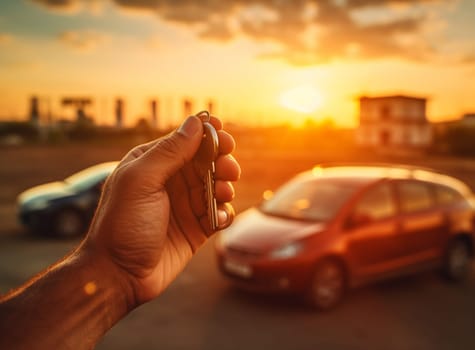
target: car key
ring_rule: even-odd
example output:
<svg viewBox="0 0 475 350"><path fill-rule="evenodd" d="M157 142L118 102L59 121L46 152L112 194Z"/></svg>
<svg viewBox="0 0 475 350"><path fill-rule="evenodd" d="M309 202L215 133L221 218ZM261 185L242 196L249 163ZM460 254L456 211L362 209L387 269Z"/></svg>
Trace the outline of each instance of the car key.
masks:
<svg viewBox="0 0 475 350"><path fill-rule="evenodd" d="M212 230L216 231L219 225L218 220L218 215L217 202L215 196L215 161L218 155L219 149L218 150L219 145L218 136L216 130L210 122L210 116L208 111L202 111L195 115L202 120L203 126L203 137L199 148L194 158L196 167L203 180L207 213L208 219Z"/></svg>

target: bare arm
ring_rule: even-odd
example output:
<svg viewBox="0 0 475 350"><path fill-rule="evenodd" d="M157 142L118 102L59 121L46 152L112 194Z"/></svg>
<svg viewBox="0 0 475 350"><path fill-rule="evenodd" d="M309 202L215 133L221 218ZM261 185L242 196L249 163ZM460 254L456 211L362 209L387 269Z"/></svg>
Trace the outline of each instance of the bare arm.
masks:
<svg viewBox="0 0 475 350"><path fill-rule="evenodd" d="M76 251L17 290L0 299L0 349L92 349L98 341L109 329L134 308L158 296L174 280L194 254L212 232L207 221L202 183L190 161L195 153L201 140L202 129L201 122L195 117L190 117L177 131L163 138L136 148L127 154L108 179L88 235ZM220 208L219 216L221 225L227 224L231 207L227 204L234 196L233 188L229 181L237 180L240 172L239 165L229 154L234 149L234 141L230 135L221 130L221 122L213 117L212 122L219 131L220 143L220 155L216 163L216 195Z"/></svg>
<svg viewBox="0 0 475 350"><path fill-rule="evenodd" d="M109 329L119 320L125 316L134 306L132 291L122 276L111 273L112 269L105 260L100 261L96 258L86 256L79 250L30 281L26 285L4 297L0 303L0 348L5 349L91 349L104 334Z"/></svg>

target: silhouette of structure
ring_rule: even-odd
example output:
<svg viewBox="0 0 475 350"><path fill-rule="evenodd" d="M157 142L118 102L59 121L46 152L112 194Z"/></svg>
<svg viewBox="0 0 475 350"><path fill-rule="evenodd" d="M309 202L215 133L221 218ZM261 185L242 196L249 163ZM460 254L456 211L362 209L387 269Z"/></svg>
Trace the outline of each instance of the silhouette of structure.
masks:
<svg viewBox="0 0 475 350"><path fill-rule="evenodd" d="M119 98L117 100L116 98L115 109L115 115L116 127L120 129L121 128L123 128L124 118L124 103L123 99Z"/></svg>
<svg viewBox="0 0 475 350"><path fill-rule="evenodd" d="M471 127L475 127L475 113L467 113L463 115L460 121L460 124L464 126Z"/></svg>
<svg viewBox="0 0 475 350"><path fill-rule="evenodd" d="M426 99L400 95L393 96L369 97L364 96L359 98L359 126L356 133L356 140L359 145L364 146L370 146L386 148L421 148L431 145L432 133L431 126L426 117Z"/></svg>
<svg viewBox="0 0 475 350"><path fill-rule="evenodd" d="M150 101L151 113L151 127L157 129L158 127L158 112L159 102L155 99L154 99Z"/></svg>
<svg viewBox="0 0 475 350"><path fill-rule="evenodd" d="M93 120L89 117L88 117L85 111L85 108L93 103L92 99L91 98L87 98L81 97L82 98L74 97L67 97L62 99L61 104L64 106L71 106L76 109L76 122L79 123L83 124L84 123L90 122Z"/></svg>
<svg viewBox="0 0 475 350"><path fill-rule="evenodd" d="M40 116L39 105L39 98L36 96L32 96L30 99L30 105L29 120L32 125L36 127L39 127Z"/></svg>
<svg viewBox="0 0 475 350"><path fill-rule="evenodd" d="M213 100L209 100L207 104L207 109L208 111L211 115L214 114L214 107L215 105Z"/></svg>
<svg viewBox="0 0 475 350"><path fill-rule="evenodd" d="M185 99L183 100L184 116L185 118L193 114L193 102L189 99Z"/></svg>

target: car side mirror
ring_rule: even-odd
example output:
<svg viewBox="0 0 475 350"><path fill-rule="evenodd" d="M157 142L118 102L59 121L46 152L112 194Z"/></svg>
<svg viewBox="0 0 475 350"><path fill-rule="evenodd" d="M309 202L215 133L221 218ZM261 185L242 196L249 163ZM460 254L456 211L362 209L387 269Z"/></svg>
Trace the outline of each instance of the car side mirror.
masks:
<svg viewBox="0 0 475 350"><path fill-rule="evenodd" d="M362 213L353 213L349 218L346 226L349 228L355 228L363 226L368 224L372 222L372 220L370 216L366 214Z"/></svg>

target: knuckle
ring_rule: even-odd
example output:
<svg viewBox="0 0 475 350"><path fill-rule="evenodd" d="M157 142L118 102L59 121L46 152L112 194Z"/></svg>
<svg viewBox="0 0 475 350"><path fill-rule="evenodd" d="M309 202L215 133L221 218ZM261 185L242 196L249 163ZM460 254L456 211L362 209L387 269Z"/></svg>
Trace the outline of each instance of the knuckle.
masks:
<svg viewBox="0 0 475 350"><path fill-rule="evenodd" d="M181 136L176 134L170 137L166 137L160 140L157 145L158 150L160 150L160 156L167 160L172 160L176 161L179 160L181 164L184 164L186 161L182 152L176 152L180 149L179 136Z"/></svg>
<svg viewBox="0 0 475 350"><path fill-rule="evenodd" d="M120 186L124 186L128 187L135 181L136 181L138 174L133 164L129 163L121 167L117 169L117 170L114 175L114 178Z"/></svg>

